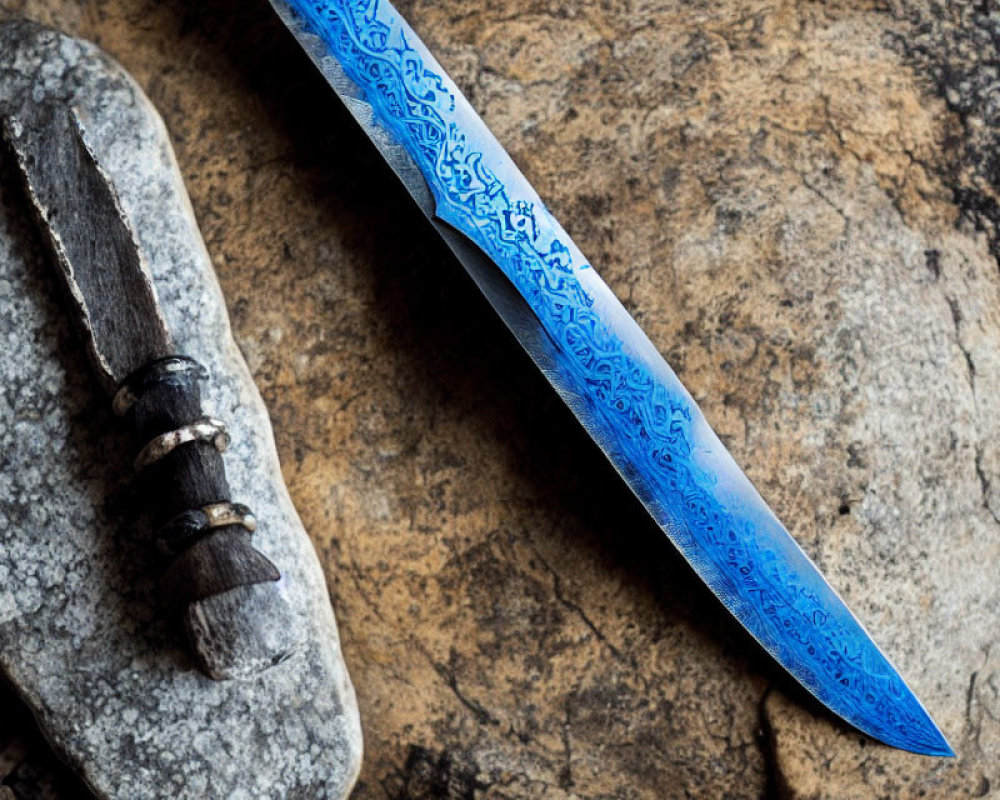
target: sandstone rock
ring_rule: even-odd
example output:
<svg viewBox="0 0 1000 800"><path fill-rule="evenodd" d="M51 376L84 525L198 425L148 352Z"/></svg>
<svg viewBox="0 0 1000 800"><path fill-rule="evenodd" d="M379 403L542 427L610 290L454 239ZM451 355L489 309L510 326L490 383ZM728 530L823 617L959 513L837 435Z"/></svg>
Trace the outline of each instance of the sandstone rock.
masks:
<svg viewBox="0 0 1000 800"><path fill-rule="evenodd" d="M346 797L357 775L362 751L358 715L321 569L282 482L266 411L229 332L228 317L159 118L135 84L94 46L21 22L0 26L0 116L15 111L29 94L35 102L50 96L80 109L88 125L88 144L111 179L138 235L178 348L206 364L212 377L204 387L204 408L228 422L234 439L226 470L235 495L252 503L260 523L255 544L278 565L296 623L307 635L306 650L252 679L215 683L195 670L176 623L159 603L159 561L150 537L142 535L142 511L132 500L135 481L126 436L92 378L63 306L10 156L0 156L0 323L5 343L0 359L1 453L0 493L0 669L33 712L50 743L98 797L153 798Z"/></svg>
<svg viewBox="0 0 1000 800"><path fill-rule="evenodd" d="M97 38L130 69L162 109L232 313L235 334L273 415L288 486L322 555L364 716L369 750L356 797L584 798L986 797L1000 788L997 657L1000 456L997 451L998 276L993 225L997 195L990 64L996 50L987 3L651 0L634 3L445 0L399 3L586 253L682 375L740 463L898 665L960 753L950 763L907 756L865 741L809 702L747 640L673 555L432 237L263 2L0 0L4 6Z"/></svg>

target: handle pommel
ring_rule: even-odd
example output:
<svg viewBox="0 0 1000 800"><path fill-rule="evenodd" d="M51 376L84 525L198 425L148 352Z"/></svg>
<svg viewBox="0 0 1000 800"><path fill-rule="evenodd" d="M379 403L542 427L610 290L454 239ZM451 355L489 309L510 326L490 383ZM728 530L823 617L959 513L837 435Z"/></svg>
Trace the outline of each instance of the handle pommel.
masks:
<svg viewBox="0 0 1000 800"><path fill-rule="evenodd" d="M249 677L287 659L300 646L289 608L276 582L243 585L190 603L184 612L183 622L193 654L204 672L215 680Z"/></svg>

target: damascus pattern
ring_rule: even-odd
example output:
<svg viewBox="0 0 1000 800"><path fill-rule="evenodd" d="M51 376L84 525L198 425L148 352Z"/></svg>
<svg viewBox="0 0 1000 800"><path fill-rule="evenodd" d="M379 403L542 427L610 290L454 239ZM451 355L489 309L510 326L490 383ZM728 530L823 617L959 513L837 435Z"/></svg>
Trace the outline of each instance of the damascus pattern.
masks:
<svg viewBox="0 0 1000 800"><path fill-rule="evenodd" d="M528 304L554 346L546 374L668 536L710 588L764 648L825 705L864 732L894 746L929 755L953 755L942 734L902 678L763 501L706 422L687 390L565 233L488 129L402 17L385 0L272 0L297 35L321 41L320 57L314 44L303 43L320 65L332 56L353 86L350 94L335 84L344 101L369 103L379 124L417 165L433 197L435 215L466 236L499 268Z"/></svg>

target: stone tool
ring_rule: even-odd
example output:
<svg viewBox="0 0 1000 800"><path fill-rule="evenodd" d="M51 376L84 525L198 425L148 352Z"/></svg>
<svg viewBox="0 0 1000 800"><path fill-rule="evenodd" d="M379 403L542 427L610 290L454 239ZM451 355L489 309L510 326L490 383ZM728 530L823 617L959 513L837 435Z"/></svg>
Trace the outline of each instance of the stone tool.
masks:
<svg viewBox="0 0 1000 800"><path fill-rule="evenodd" d="M249 543L258 521L247 506L232 501L221 456L230 440L224 423L204 413L198 382L208 377L200 363L176 352L135 233L117 197L113 183L88 144L83 110L52 100L39 103L29 101L3 120L3 135L23 177L27 193L51 249L68 301L67 306L81 335L99 383L111 397L114 413L128 421L141 445L134 462L157 521L157 545L170 560L164 583L167 599L182 608L183 622L194 656L205 674L219 680L250 676L289 657L301 643L279 584L279 569Z"/></svg>
<svg viewBox="0 0 1000 800"><path fill-rule="evenodd" d="M359 714L321 563L285 486L266 407L232 334L229 315L162 118L137 83L98 46L25 20L0 20L0 119L21 122L15 145L24 152L80 161L75 181L89 181L89 203L83 203L76 184L63 187L74 196L37 199L57 215L41 230L25 191L23 169L10 147L0 146L0 420L0 674L26 704L52 748L101 800L305 797L344 800L357 777L363 749ZM266 665L301 640L294 656L242 680L212 680L203 674L179 635L176 617L164 613L163 556L143 532L147 508L161 517L175 479L155 476L155 469L187 448L203 448L210 459L218 455L213 442L178 444L168 456L144 470L147 493L138 493L131 465L146 436L129 446L133 414L118 422L91 369L50 252L51 232L88 231L74 246L111 248L109 252L149 271L140 279L115 261L108 271L152 286L173 348L158 347L148 358L181 353L198 360L212 376L199 384L201 402L173 428L208 417L227 421L234 435L225 458L225 482L232 490L179 505L195 512L167 531L164 544L178 551L176 533L201 529L230 497L251 507L258 518L253 545L281 570L281 580L248 586L258 597L280 592L285 603L262 609L286 627L269 640L247 604L211 616L223 626L246 619L245 629L265 639L235 653L209 648L210 665L229 671ZM190 383L196 370L185 361L161 369ZM245 598L244 586L203 600ZM216 626L224 641L242 643L246 640ZM191 598L180 571L181 602ZM244 508L228 512L252 525ZM128 389L142 403L142 383ZM33 141L40 130L56 141Z"/></svg>
<svg viewBox="0 0 1000 800"><path fill-rule="evenodd" d="M754 638L815 697L857 728L890 745L928 755L953 756L952 748L901 676L769 508L729 454L669 365L597 274L423 42L388 0L272 0L273 6L438 232L533 360L694 570Z"/></svg>

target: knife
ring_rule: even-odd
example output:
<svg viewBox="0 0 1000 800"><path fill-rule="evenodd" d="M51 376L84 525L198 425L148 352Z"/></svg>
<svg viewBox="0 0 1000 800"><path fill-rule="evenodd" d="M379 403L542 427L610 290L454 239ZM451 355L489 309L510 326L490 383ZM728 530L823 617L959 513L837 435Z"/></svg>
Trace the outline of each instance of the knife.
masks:
<svg viewBox="0 0 1000 800"><path fill-rule="evenodd" d="M865 733L892 746L927 755L954 756L946 739L900 675L764 502L721 443L674 372L585 258L411 27L387 0L270 0L273 7L512 332L682 555L734 616L777 661L828 708Z"/></svg>
<svg viewBox="0 0 1000 800"><path fill-rule="evenodd" d="M68 301L68 309L84 341L98 381L112 399L113 410L130 424L140 444L135 460L157 523L157 543L170 562L165 575L166 600L179 607L195 661L206 675L217 680L251 676L289 657L300 645L299 632L280 585L279 569L249 543L258 522L248 507L232 501L221 454L230 440L224 424L201 410L199 381L207 377L200 363L175 351L138 238L121 206L110 175L101 167L89 142L82 109L51 99L29 100L1 121L3 137L24 181L28 197L50 248Z"/></svg>

